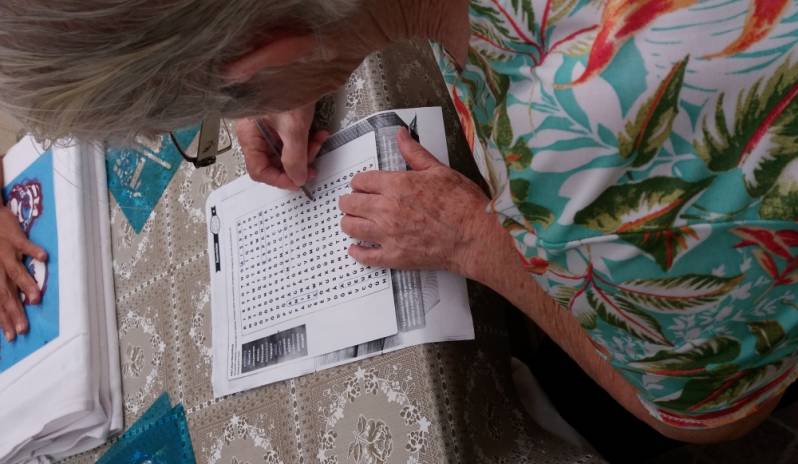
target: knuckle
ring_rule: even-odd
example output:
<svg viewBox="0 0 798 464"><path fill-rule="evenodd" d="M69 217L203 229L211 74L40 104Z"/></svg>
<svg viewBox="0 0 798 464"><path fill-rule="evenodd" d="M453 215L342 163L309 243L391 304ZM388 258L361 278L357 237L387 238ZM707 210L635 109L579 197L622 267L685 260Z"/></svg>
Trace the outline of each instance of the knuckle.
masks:
<svg viewBox="0 0 798 464"><path fill-rule="evenodd" d="M365 173L360 173L356 175L355 175L350 182L350 184L353 189L361 189L364 185L364 179Z"/></svg>
<svg viewBox="0 0 798 464"><path fill-rule="evenodd" d="M419 158L420 157L424 157L428 156L428 152L422 147L417 145L412 145L407 151L410 156Z"/></svg>
<svg viewBox="0 0 798 464"><path fill-rule="evenodd" d="M377 208L380 213L388 217L393 217L398 214L399 214L400 210L399 202L395 199L385 199L376 203L375 208Z"/></svg>
<svg viewBox="0 0 798 464"><path fill-rule="evenodd" d="M376 266L378 262L377 253L366 253L359 249L355 254L356 260L363 264L367 266Z"/></svg>
<svg viewBox="0 0 798 464"><path fill-rule="evenodd" d="M244 157L245 164L252 163L260 161L264 157L260 156L259 150L252 146L243 142L241 147Z"/></svg>
<svg viewBox="0 0 798 464"><path fill-rule="evenodd" d="M345 216L341 221L340 223L341 229L345 234L350 235L353 231L353 222L351 218L347 216Z"/></svg>
<svg viewBox="0 0 798 464"><path fill-rule="evenodd" d="M376 184L374 177L372 173L367 172L359 174L352 179L351 185L353 189L363 191L369 190L371 186Z"/></svg>
<svg viewBox="0 0 798 464"><path fill-rule="evenodd" d="M248 169L248 174L250 178L254 181L261 182L266 182L266 179L264 173L262 169Z"/></svg>
<svg viewBox="0 0 798 464"><path fill-rule="evenodd" d="M387 231L389 235L393 237L397 235L400 228L400 222L398 218L392 215L388 215L384 220L384 224Z"/></svg>
<svg viewBox="0 0 798 464"><path fill-rule="evenodd" d="M395 265L401 263L404 259L404 254L398 249L394 249L388 252L386 258L386 263L394 264Z"/></svg>
<svg viewBox="0 0 798 464"><path fill-rule="evenodd" d="M383 256L384 260L384 262L388 263L392 263L396 262L397 259L399 254L396 250L394 246L384 250Z"/></svg>
<svg viewBox="0 0 798 464"><path fill-rule="evenodd" d="M24 276L23 271L19 268L20 267L15 265L13 266L7 266L7 273L10 278L15 282L21 280Z"/></svg>
<svg viewBox="0 0 798 464"><path fill-rule="evenodd" d="M392 203L378 203L374 205L374 214L375 220L383 224L390 219L392 215L398 214L397 209L390 204Z"/></svg>
<svg viewBox="0 0 798 464"><path fill-rule="evenodd" d="M375 238L379 236L379 226L371 221L362 221L359 226L359 230L363 235L368 237Z"/></svg>
<svg viewBox="0 0 798 464"><path fill-rule="evenodd" d="M350 204L351 199L350 201L349 195L342 195L339 199L338 201L339 209L345 212L349 210Z"/></svg>

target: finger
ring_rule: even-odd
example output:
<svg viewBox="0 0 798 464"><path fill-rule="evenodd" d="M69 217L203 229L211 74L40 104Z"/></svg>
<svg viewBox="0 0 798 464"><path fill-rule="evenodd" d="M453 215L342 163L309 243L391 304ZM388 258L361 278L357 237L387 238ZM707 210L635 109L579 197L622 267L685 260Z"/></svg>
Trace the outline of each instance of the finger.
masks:
<svg viewBox="0 0 798 464"><path fill-rule="evenodd" d="M378 214L382 207L382 197L379 195L360 193L352 193L339 197L339 207L342 212L348 215L369 219L373 218Z"/></svg>
<svg viewBox="0 0 798 464"><path fill-rule="evenodd" d="M11 314L17 313L16 305L20 305L19 297L15 293L16 288L13 288L13 284L9 285L9 280L4 271L0 270L0 323L3 327L3 330L7 340L12 341L16 338L17 332L15 326L15 321Z"/></svg>
<svg viewBox="0 0 798 464"><path fill-rule="evenodd" d="M9 280L7 280L7 292L5 304L6 312L12 323L16 334L22 334L27 332L28 328L28 322L17 290L14 284Z"/></svg>
<svg viewBox="0 0 798 464"><path fill-rule="evenodd" d="M33 304L38 304L40 301L41 291L33 278L25 267L18 261L13 261L5 264L8 275L11 281L26 295L28 300Z"/></svg>
<svg viewBox="0 0 798 464"><path fill-rule="evenodd" d="M436 158L411 137L409 132L403 128L398 131L397 136L400 150L407 164L414 170L425 170L441 164Z"/></svg>
<svg viewBox="0 0 798 464"><path fill-rule="evenodd" d="M351 182L351 186L355 191L365 193L373 193L377 194L385 191L396 177L405 173L380 171L366 171L358 174L354 176Z"/></svg>
<svg viewBox="0 0 798 464"><path fill-rule="evenodd" d="M314 134L314 138L309 139L309 134L315 111L315 103L311 103L286 112L269 114L264 116L264 120L266 120L280 138L279 154L277 160L279 167L297 187L306 184L308 177L308 167L311 163L310 156L315 157L318 149L315 144L311 147L311 142L317 141L315 137L320 134Z"/></svg>
<svg viewBox="0 0 798 464"><path fill-rule="evenodd" d="M0 326L2 328L4 335L8 341L13 341L16 335L14 328L13 323L10 317L6 313L5 307L0 307Z"/></svg>
<svg viewBox="0 0 798 464"><path fill-rule="evenodd" d="M378 226L372 221L365 219L352 216L344 216L341 221L341 230L350 237L354 239L379 244L382 237L378 229Z"/></svg>
<svg viewBox="0 0 798 464"><path fill-rule="evenodd" d="M315 160L319 153L324 143L328 139L330 135L328 131L318 131L309 142L308 153L308 164L312 164Z"/></svg>
<svg viewBox="0 0 798 464"><path fill-rule="evenodd" d="M283 139L283 149L281 159L285 172L297 187L306 184L309 160L308 149L309 142L306 133L302 131L292 130Z"/></svg>
<svg viewBox="0 0 798 464"><path fill-rule="evenodd" d="M274 167L268 167L254 172L248 171L251 179L255 181L267 184L281 189L295 191L299 189L285 173Z"/></svg>
<svg viewBox="0 0 798 464"><path fill-rule="evenodd" d="M293 190L297 190L297 186L290 180L280 168L274 157L270 156L265 150L267 146L260 135L258 135L261 144L254 140L248 145L242 145L242 149L244 153L244 159L247 172L252 180L274 186L282 189Z"/></svg>
<svg viewBox="0 0 798 464"><path fill-rule="evenodd" d="M284 173L279 167L278 153L272 153L254 121L248 120L241 120L236 123L236 129L242 148L247 172L254 181L265 183L282 189L297 190L296 186Z"/></svg>
<svg viewBox="0 0 798 464"><path fill-rule="evenodd" d="M38 260L42 262L46 262L48 258L46 251L42 248L36 245L28 239L23 237L16 245L18 250L22 252L24 256L29 256Z"/></svg>
<svg viewBox="0 0 798 464"><path fill-rule="evenodd" d="M381 248L368 247L357 245L351 245L347 253L354 259L361 264L369 267L388 268L385 250Z"/></svg>
<svg viewBox="0 0 798 464"><path fill-rule="evenodd" d="M236 121L235 128L239 142L246 155L247 153L254 152L254 154L272 156L278 157L279 153L274 153L263 136L254 119L242 119Z"/></svg>

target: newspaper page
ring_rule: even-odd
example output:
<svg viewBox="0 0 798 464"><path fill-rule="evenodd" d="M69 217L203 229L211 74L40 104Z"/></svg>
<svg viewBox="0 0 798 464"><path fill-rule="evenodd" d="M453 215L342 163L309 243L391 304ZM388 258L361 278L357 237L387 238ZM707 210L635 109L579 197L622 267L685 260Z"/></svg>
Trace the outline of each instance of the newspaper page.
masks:
<svg viewBox="0 0 798 464"><path fill-rule="evenodd" d="M207 202L209 261L211 274L213 337L213 384L216 397L287 379L357 359L421 343L474 338L465 280L444 272L371 269L358 264L346 254L352 240L341 232L338 196L350 192L351 177L366 170L402 170L407 169L396 142L396 131L406 126L437 159L449 164L441 108L421 108L383 112L370 116L329 137L315 165L319 176L307 185L314 197L312 201L299 192L287 192L254 182L245 176L213 192Z"/></svg>

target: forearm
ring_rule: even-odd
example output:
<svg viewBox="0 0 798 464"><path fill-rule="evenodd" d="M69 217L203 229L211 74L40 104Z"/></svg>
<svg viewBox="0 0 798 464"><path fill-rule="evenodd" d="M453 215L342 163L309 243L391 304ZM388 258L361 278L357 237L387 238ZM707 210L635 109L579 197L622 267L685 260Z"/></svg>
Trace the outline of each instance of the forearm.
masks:
<svg viewBox="0 0 798 464"><path fill-rule="evenodd" d="M494 215L480 219L482 246L468 256L470 264L463 266L463 272L466 276L487 286L501 294L529 317L581 367L588 375L606 391L626 410L664 435L677 440L701 443L722 441L742 436L766 418L779 401L772 401L755 414L728 426L704 430L686 430L668 426L653 418L639 401L636 390L605 360L600 356L575 318L561 307L541 289L524 268L510 236Z"/></svg>

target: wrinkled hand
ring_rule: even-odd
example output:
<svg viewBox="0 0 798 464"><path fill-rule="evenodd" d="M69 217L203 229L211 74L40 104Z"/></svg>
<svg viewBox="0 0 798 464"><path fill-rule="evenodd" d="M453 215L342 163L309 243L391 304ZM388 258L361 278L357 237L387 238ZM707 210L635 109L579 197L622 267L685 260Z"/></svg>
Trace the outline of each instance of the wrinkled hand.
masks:
<svg viewBox="0 0 798 464"><path fill-rule="evenodd" d="M48 259L46 252L41 248L33 244L26 236L20 227L17 217L6 207L0 206L0 324L7 340L13 341L17 335L28 332L28 323L20 297L19 290L23 292L31 303L36 304L40 302L41 292L33 278L21 262L23 256L29 256L44 262Z"/></svg>
<svg viewBox="0 0 798 464"><path fill-rule="evenodd" d="M400 149L412 172L386 172L372 171L358 174L352 180L353 193L340 197L339 206L345 214L341 223L342 230L354 239L378 244L377 248L354 245L350 247L349 254L360 263L370 266L398 269L441 269L463 274L465 266L474 257L474 251L482 246L480 232L491 221L495 222L495 216L487 214L485 210L488 200L478 186L457 172L441 163L431 154L411 138L406 130L401 130L398 135Z"/></svg>
<svg viewBox="0 0 798 464"><path fill-rule="evenodd" d="M288 190L296 190L305 184L309 177L314 177L312 164L328 134L325 130L310 135L315 105L311 104L291 111L263 115L261 119L266 127L276 133L283 146L281 153L274 153L260 132L254 119L243 119L236 122L236 131L244 154L247 171L253 180Z"/></svg>

